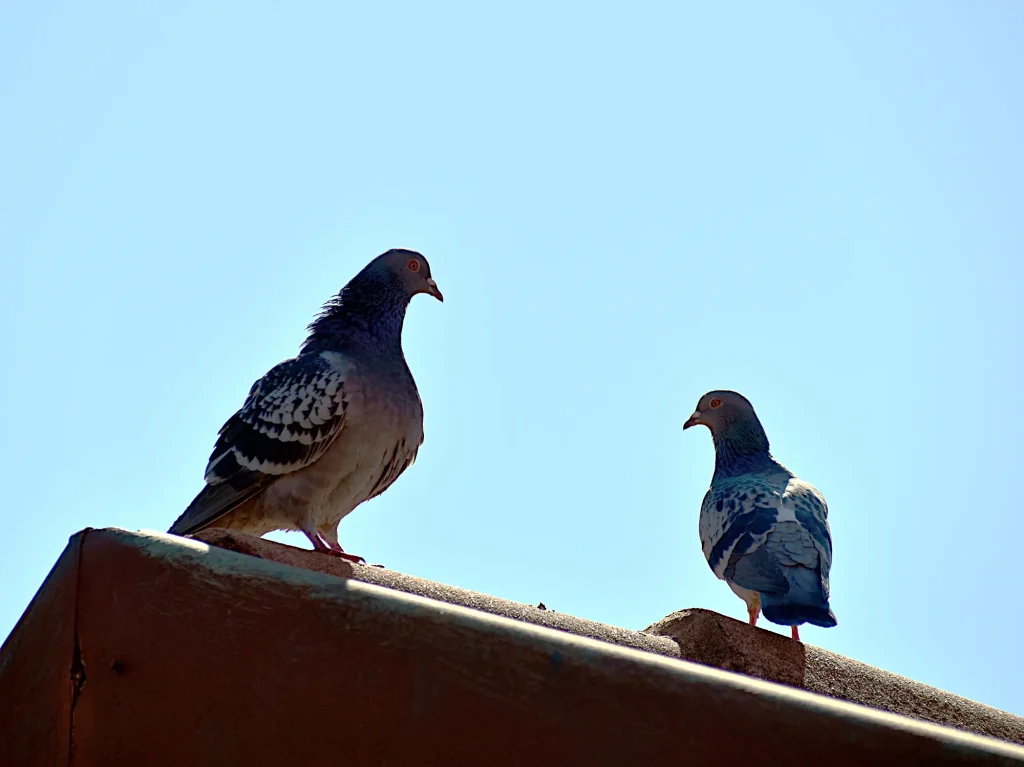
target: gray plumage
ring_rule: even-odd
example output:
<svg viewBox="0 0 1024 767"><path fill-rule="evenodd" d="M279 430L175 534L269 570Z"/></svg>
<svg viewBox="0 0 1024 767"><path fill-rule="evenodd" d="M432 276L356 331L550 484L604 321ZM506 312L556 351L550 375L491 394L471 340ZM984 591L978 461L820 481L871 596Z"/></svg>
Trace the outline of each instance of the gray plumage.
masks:
<svg viewBox="0 0 1024 767"><path fill-rule="evenodd" d="M714 391L704 395L684 428L704 424L711 431L716 451L716 469L701 508L699 528L703 551L712 571L746 602L751 625L761 611L770 622L792 626L794 639L799 637L796 627L806 622L828 628L838 623L829 605L832 545L826 500L816 488L801 480L771 456L767 436L749 401L734 391Z"/></svg>
<svg viewBox="0 0 1024 767"><path fill-rule="evenodd" d="M302 531L317 550L345 555L337 540L338 522L358 505L384 492L413 462L423 441L423 408L400 343L407 305L413 296L422 292L443 300L424 257L415 251L392 249L373 260L332 299L309 327L309 334L298 355L275 366L252 386L244 404L223 426L205 471L206 486L168 531L183 536L213 525L261 536L277 529Z"/></svg>

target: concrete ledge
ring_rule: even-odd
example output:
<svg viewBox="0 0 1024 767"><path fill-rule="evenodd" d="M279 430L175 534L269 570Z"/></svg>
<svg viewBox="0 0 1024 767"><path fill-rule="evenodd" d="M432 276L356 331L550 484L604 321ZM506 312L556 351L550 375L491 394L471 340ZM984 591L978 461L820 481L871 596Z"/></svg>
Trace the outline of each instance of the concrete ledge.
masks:
<svg viewBox="0 0 1024 767"><path fill-rule="evenodd" d="M565 631L577 635L676 658L680 657L678 645L670 638L620 628L525 604L499 598L373 566L352 565L343 560L315 552L240 533L219 529L209 529L188 537L221 548L300 568L335 576L348 578L536 625Z"/></svg>
<svg viewBox="0 0 1024 767"><path fill-rule="evenodd" d="M678 645L680 657L714 667L737 672L882 710L995 737L1024 745L1024 718L999 710L811 645L802 644L773 632L751 627L747 624L704 609L691 609L675 613L649 627L644 631L673 639Z"/></svg>
<svg viewBox="0 0 1024 767"><path fill-rule="evenodd" d="M318 763L488 765L558 764L619 765L684 762L696 765L740 764L778 754L795 763L864 764L1024 764L1024 749L1008 743L873 710L745 676L409 594L349 577L340 578L170 536L101 529L76 535L0 653L0 765L74 764L79 767ZM390 577L386 571L331 563L368 577ZM649 636L653 645L679 645L672 638Z"/></svg>
<svg viewBox="0 0 1024 767"><path fill-rule="evenodd" d="M774 632L763 630L707 610L693 609L675 613L640 632L614 627L417 578L377 567L355 565L308 550L225 530L210 529L192 537L218 547L309 570L349 578L581 636L735 672L886 711L1024 745L1024 718L1005 712L813 646L797 642Z"/></svg>

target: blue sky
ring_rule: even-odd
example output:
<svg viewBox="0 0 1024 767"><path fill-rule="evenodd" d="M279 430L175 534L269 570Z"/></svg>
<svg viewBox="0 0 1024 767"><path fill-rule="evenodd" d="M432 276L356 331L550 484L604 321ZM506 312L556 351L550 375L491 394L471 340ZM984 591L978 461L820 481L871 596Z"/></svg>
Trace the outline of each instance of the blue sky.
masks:
<svg viewBox="0 0 1024 767"><path fill-rule="evenodd" d="M484 8L480 3L7 3L0 8L0 246L5 288L0 311L6 429L0 447L7 545L0 566L0 635L6 635L72 534L85 526L166 529L199 489L213 437L259 375L296 351L310 317L369 259L391 246L413 247L426 254L447 301L414 300L404 343L426 407L426 440L416 464L384 496L356 510L340 527L344 547L400 571L617 625L639 629L677 609L699 605L742 619L745 607L709 570L700 552L696 515L714 463L710 437L680 429L702 393L713 388L736 388L754 401L778 458L826 493L834 538L833 602L838 628L804 628L805 641L1023 715L1019 597L1024 409L1020 396L1022 329L1024 4L923 2L846 3L520 3Z"/></svg>

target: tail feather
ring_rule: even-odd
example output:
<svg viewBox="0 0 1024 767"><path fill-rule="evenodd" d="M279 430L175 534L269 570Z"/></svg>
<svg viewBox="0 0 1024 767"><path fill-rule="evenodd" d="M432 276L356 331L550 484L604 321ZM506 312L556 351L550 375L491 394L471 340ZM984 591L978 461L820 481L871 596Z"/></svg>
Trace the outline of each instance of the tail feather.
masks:
<svg viewBox="0 0 1024 767"><path fill-rule="evenodd" d="M807 623L826 628L837 626L838 621L829 604L827 589L818 570L800 566L783 568L790 587L786 593L761 592L761 605L763 616L774 624L795 626Z"/></svg>
<svg viewBox="0 0 1024 767"><path fill-rule="evenodd" d="M791 603L784 599L774 603L767 601L762 597L762 613L766 619L776 624L794 626L806 623L826 628L830 628L836 626L838 622L833 612L828 605L811 605Z"/></svg>
<svg viewBox="0 0 1024 767"><path fill-rule="evenodd" d="M266 481L260 481L238 488L229 483L205 486L176 521L169 528L168 532L177 535L189 535L209 526L247 500L260 492Z"/></svg>

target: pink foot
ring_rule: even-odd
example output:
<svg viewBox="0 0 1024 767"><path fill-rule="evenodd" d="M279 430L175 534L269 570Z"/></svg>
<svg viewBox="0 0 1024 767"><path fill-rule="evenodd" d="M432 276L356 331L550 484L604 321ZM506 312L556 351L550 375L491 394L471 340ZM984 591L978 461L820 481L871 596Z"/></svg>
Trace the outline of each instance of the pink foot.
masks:
<svg viewBox="0 0 1024 767"><path fill-rule="evenodd" d="M327 553L343 560L359 564L366 565L366 560L360 556L352 555L340 550L331 549Z"/></svg>
<svg viewBox="0 0 1024 767"><path fill-rule="evenodd" d="M364 558L346 553L339 544L326 542L316 531L312 533L303 531L312 544L314 551L331 556L334 556L349 562L366 565L367 564ZM377 567L383 567L383 565L371 565Z"/></svg>
<svg viewBox="0 0 1024 767"><path fill-rule="evenodd" d="M344 560L351 562L365 565L366 563L365 559L359 556L349 554L345 552L339 544L335 543L327 543L328 549L326 553Z"/></svg>

